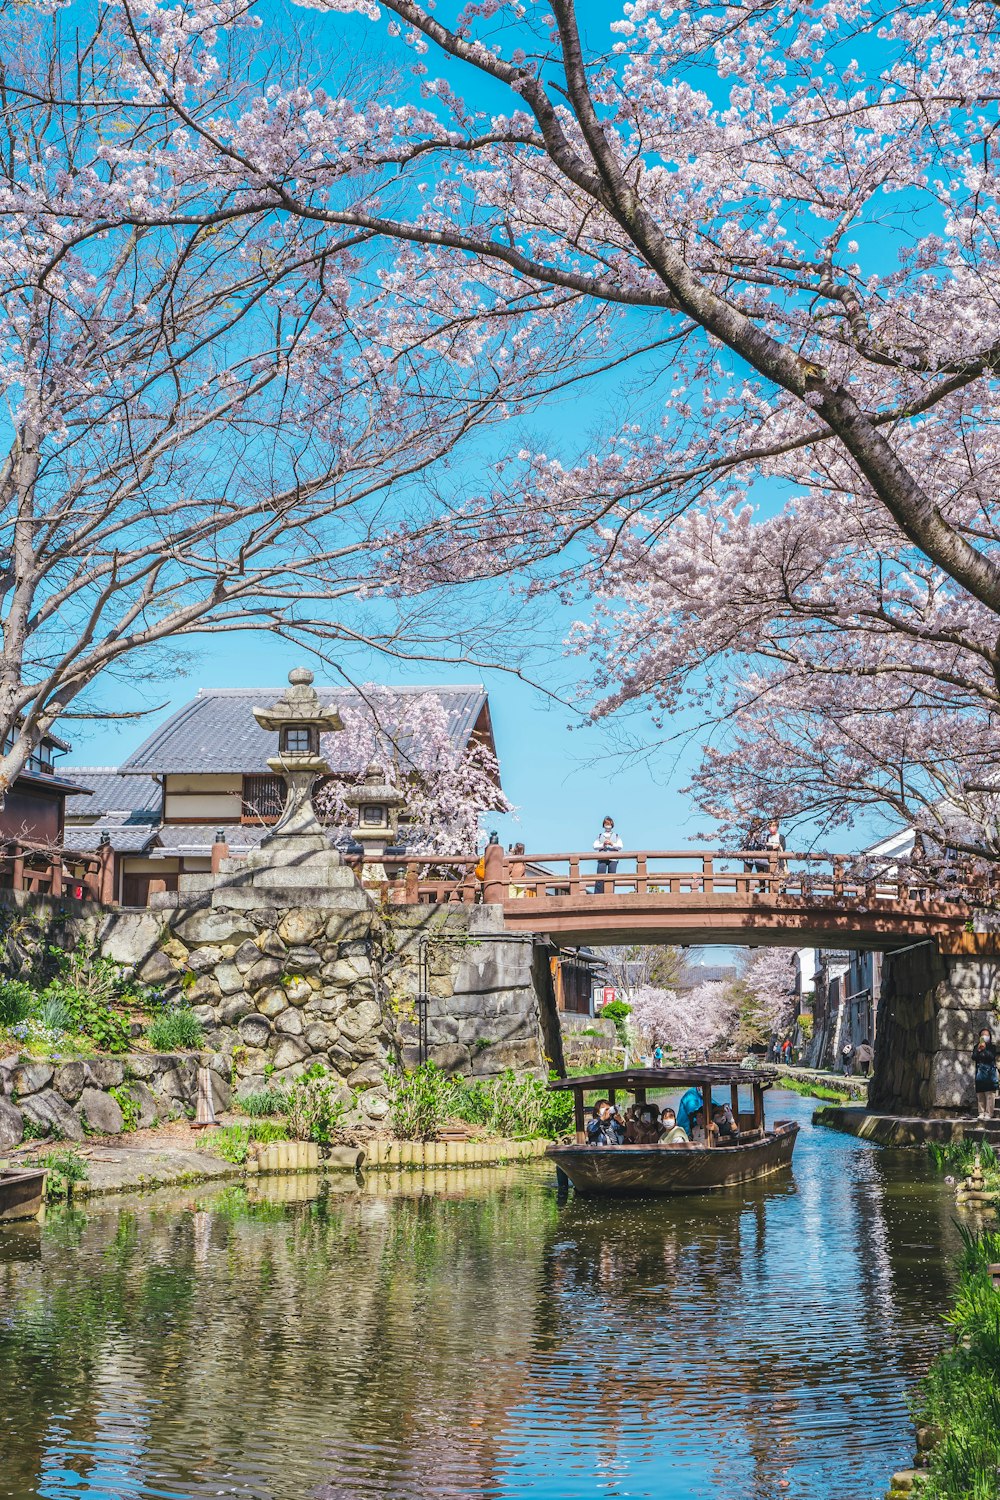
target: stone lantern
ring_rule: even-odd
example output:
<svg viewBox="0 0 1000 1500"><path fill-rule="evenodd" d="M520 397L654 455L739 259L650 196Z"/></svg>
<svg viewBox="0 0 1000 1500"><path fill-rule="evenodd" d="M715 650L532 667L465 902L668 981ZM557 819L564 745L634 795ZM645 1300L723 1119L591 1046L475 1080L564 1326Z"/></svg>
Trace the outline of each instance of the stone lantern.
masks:
<svg viewBox="0 0 1000 1500"><path fill-rule="evenodd" d="M370 882L381 883L388 880L381 858L386 848L395 842L397 835L399 811L405 800L404 796L388 782L382 767L375 761L371 761L360 783L345 793L344 800L347 805L357 809L356 823L351 832L353 839L362 846L364 875Z"/></svg>
<svg viewBox="0 0 1000 1500"><path fill-rule="evenodd" d="M313 673L305 668L295 668L288 675L289 686L279 700L268 708L253 708L254 718L263 729L278 733L278 753L267 760L268 767L285 778L287 786L286 802L279 821L262 840L262 846L293 841L297 854L328 847L324 830L316 815L312 795L317 779L332 772L321 750L321 733L342 730L343 724L335 705L323 707L313 686Z"/></svg>

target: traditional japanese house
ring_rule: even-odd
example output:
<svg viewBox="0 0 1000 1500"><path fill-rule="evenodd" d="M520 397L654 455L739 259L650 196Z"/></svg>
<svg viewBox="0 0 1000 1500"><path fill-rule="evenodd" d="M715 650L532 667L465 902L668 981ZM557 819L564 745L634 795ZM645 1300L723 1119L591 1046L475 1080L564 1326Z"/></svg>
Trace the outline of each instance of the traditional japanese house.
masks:
<svg viewBox="0 0 1000 1500"><path fill-rule="evenodd" d="M75 799L69 809L67 837L76 849L95 849L103 837L116 849L116 898L129 907L145 905L151 890L176 890L179 874L210 871L212 846L220 830L232 855L239 856L255 847L280 814L284 799L284 780L268 769L267 760L274 752L274 738L253 719L253 706L273 701L282 690L266 687L251 689L204 689L162 724L119 768L72 767L72 777L94 793L89 806ZM443 706L452 743L459 750L478 742L496 754L487 692L482 685L464 686L412 686L377 690L390 707L382 710L382 729L390 740L397 734L392 705L403 719L408 697L434 695ZM335 774L347 776L337 733L324 737L323 750ZM319 687L321 700L346 708L356 696L352 689ZM400 823L400 840L406 842L405 811ZM398 730L400 751L406 751L403 732Z"/></svg>
<svg viewBox="0 0 1000 1500"><path fill-rule="evenodd" d="M82 795L85 791L74 776L55 770L55 755L69 752L70 744L53 734L47 733L7 792L0 807L0 841L17 841L37 847L58 847L63 843L67 798L77 794Z"/></svg>

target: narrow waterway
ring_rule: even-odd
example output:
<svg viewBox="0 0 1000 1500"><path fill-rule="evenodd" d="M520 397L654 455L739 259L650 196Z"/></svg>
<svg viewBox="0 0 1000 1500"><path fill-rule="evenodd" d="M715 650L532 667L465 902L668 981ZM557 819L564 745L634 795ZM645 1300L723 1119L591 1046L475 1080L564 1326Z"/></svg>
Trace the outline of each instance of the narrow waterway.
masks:
<svg viewBox="0 0 1000 1500"><path fill-rule="evenodd" d="M672 1500L875 1500L912 1448L904 1394L942 1343L955 1200L915 1152L889 1152L804 1124L791 1177L730 1194L640 1203L558 1202L547 1167L440 1175L423 1196L419 1180L400 1178L395 1188L286 1180L253 1202L242 1188L191 1190L179 1197L97 1203L32 1226L0 1229L0 1497L259 1497L263 1500L462 1500L467 1497L537 1500L642 1497ZM809 1121L812 1101L771 1095L771 1111Z"/></svg>

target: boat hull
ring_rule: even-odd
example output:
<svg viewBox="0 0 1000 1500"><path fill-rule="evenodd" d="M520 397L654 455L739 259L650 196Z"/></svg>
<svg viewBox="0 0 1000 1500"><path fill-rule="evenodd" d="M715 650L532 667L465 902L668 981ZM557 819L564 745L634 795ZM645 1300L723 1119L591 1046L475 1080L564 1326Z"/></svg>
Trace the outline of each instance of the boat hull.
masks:
<svg viewBox="0 0 1000 1500"><path fill-rule="evenodd" d="M617 1196L673 1195L733 1187L765 1177L790 1167L799 1127L795 1122L781 1121L761 1139L732 1146L707 1148L699 1145L594 1147L575 1145L551 1145L545 1154L563 1171L579 1194Z"/></svg>
<svg viewBox="0 0 1000 1500"><path fill-rule="evenodd" d="M38 1217L43 1205L46 1170L40 1169L23 1171L0 1171L0 1223Z"/></svg>

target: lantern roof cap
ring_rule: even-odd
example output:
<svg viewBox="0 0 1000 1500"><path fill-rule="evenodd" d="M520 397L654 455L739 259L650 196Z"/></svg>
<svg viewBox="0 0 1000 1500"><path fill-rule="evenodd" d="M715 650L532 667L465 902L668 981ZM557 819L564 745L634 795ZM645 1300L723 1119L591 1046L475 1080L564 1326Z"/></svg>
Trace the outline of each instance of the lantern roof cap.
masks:
<svg viewBox="0 0 1000 1500"><path fill-rule="evenodd" d="M344 802L351 807L361 807L374 804L382 804L390 807L401 806L405 801L405 797L387 779L384 769L377 761L373 760L369 764L360 782L347 789L343 795Z"/></svg>
<svg viewBox="0 0 1000 1500"><path fill-rule="evenodd" d="M343 726L339 711L334 704L323 706L313 685L313 674L308 668L300 667L291 670L288 675L289 685L279 699L268 707L252 709L254 718L263 729L274 733L287 726L313 726L322 731L341 730Z"/></svg>

